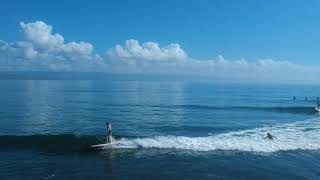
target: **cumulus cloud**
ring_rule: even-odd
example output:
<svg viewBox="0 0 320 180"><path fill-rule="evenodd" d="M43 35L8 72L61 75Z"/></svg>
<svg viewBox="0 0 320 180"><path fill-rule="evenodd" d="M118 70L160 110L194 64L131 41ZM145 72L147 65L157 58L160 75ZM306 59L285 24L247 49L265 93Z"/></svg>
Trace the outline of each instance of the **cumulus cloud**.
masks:
<svg viewBox="0 0 320 180"><path fill-rule="evenodd" d="M21 22L20 24L21 30L24 36L24 41L9 43L2 41L0 43L0 54L1 70L6 71L24 70L25 71L46 71L50 70L57 71L92 71L96 65L101 63L102 59L99 55L93 53L93 47L90 43L84 42L65 42L64 37L60 34L53 32L53 27L41 21L38 21L30 23Z"/></svg>
<svg viewBox="0 0 320 180"><path fill-rule="evenodd" d="M167 46L163 47L160 47L158 43L152 42L147 42L140 44L137 40L131 39L126 41L124 46L118 45L117 45L113 48L112 48L107 52L110 57L118 59L138 59L155 61L174 60L184 60L188 58L188 56L186 52L181 48L179 44L172 43Z"/></svg>
<svg viewBox="0 0 320 180"><path fill-rule="evenodd" d="M25 36L25 38L39 48L42 48L47 50L49 49L58 48L64 44L64 38L59 34L53 34L52 31L52 26L48 25L45 23L41 21L37 21L33 23L28 23L20 22L20 25Z"/></svg>
<svg viewBox="0 0 320 180"><path fill-rule="evenodd" d="M109 57L109 62L112 62L113 71L119 73L123 72L145 74L163 74L198 77L209 80L232 81L240 81L283 82L317 82L317 78L320 71L318 67L311 67L292 63L288 61L279 61L271 59L261 59L251 62L244 59L234 60L227 60L221 54L215 58L206 60L201 60L189 57L185 51L178 44L161 47L155 42L151 47L150 42L140 44L137 40L127 40L123 46L117 45L109 50L107 53Z"/></svg>
<svg viewBox="0 0 320 180"><path fill-rule="evenodd" d="M244 59L234 60L228 60L220 55L216 58L205 60L201 60L190 57L184 49L177 42L162 46L155 42L145 42L141 43L133 39L128 40L122 45L118 44L108 50L105 55L95 54L93 45L87 42L66 42L64 37L60 33L55 33L53 27L41 21L37 21L29 23L21 22L20 25L24 37L23 41L13 42L0 41L0 71L47 71L102 72L124 74L140 74L167 75L171 76L178 75L186 77L204 78L208 80L233 81L255 81L286 82L290 81L295 82L318 82L317 78L320 71L318 67L314 67L295 64L288 61L279 61L271 59L262 59L255 61L248 61Z"/></svg>

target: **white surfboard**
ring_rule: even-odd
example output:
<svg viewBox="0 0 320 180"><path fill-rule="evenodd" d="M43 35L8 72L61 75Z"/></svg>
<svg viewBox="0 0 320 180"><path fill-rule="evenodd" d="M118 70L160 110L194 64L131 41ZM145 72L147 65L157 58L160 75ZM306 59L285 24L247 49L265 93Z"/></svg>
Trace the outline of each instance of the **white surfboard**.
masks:
<svg viewBox="0 0 320 180"><path fill-rule="evenodd" d="M105 143L107 144L98 144L90 146L90 147L95 148L104 147L108 145L110 143Z"/></svg>
<svg viewBox="0 0 320 180"><path fill-rule="evenodd" d="M114 142L101 144L98 144L90 146L90 147L95 148L103 148L111 146L117 144L115 141Z"/></svg>

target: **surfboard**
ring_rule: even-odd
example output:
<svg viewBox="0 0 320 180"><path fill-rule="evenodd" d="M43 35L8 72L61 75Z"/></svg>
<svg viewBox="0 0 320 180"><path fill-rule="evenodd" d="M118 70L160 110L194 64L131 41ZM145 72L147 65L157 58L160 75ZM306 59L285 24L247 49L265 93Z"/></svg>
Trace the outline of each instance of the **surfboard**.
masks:
<svg viewBox="0 0 320 180"><path fill-rule="evenodd" d="M92 145L89 147L96 148L103 148L111 146L117 144L116 142L110 142L112 143L108 143L100 144Z"/></svg>
<svg viewBox="0 0 320 180"><path fill-rule="evenodd" d="M95 148L104 147L108 145L110 143L105 143L107 144L100 144L92 145L89 147Z"/></svg>

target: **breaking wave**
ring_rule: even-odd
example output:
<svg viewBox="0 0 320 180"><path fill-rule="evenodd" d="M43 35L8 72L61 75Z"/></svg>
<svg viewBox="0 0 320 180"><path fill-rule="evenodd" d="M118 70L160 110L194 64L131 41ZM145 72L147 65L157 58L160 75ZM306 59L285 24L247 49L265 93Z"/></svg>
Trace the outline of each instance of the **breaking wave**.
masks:
<svg viewBox="0 0 320 180"><path fill-rule="evenodd" d="M206 137L196 137L174 136L160 136L141 138L135 138L131 139L127 138L121 138L111 145L105 148L169 148L200 151L229 150L259 152L272 152L294 150L320 150L320 121L317 117L313 119L284 124L245 130L219 134L211 134ZM263 139L262 136L265 136L268 131L277 138L273 140Z"/></svg>
<svg viewBox="0 0 320 180"><path fill-rule="evenodd" d="M320 150L320 118L317 117L312 119L263 127L217 134L213 133L209 133L208 136L202 137L171 136L137 137L133 137L115 136L116 140L117 141L103 148L107 150L128 149L146 149L150 148L167 149L176 149L196 151L212 151L219 150L234 151L257 152L274 152L281 151L304 150ZM57 153L92 152L91 145L105 143L104 136L100 135L76 135L72 134L50 135L45 135L40 134L36 135L23 136L5 135L0 135L0 149L7 148L38 149L50 152ZM269 132L277 138L273 140L263 139L267 132Z"/></svg>

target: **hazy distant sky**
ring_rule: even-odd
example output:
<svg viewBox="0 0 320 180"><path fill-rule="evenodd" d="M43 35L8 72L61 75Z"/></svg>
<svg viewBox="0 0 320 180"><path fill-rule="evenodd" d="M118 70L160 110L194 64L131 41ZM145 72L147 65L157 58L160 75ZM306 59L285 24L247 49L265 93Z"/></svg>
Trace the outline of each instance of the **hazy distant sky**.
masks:
<svg viewBox="0 0 320 180"><path fill-rule="evenodd" d="M101 71L123 73L160 73L197 74L209 76L233 78L237 73L237 77L248 78L255 72L260 78L272 74L285 78L298 74L308 77L317 77L320 54L320 1L284 1L233 0L227 1L202 0L194 1L171 0L103 1L86 1L82 0L52 1L28 0L30 1L3 0L0 7L0 71L31 70L79 71Z"/></svg>

